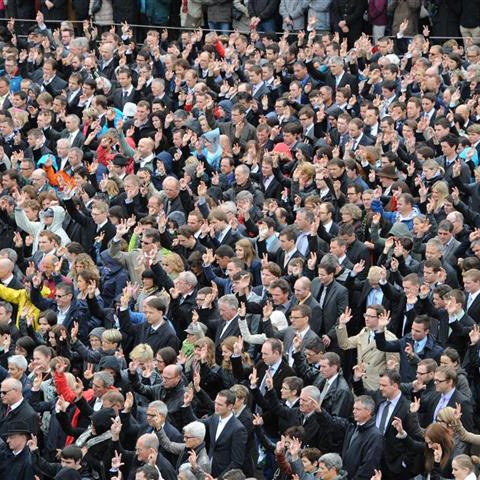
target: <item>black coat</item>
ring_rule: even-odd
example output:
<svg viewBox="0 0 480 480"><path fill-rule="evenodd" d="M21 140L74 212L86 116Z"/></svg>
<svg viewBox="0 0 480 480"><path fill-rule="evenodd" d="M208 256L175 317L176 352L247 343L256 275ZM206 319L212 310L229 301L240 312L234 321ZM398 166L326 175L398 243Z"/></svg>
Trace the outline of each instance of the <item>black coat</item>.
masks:
<svg viewBox="0 0 480 480"><path fill-rule="evenodd" d="M93 247L96 236L100 235L103 231L105 234L100 250L101 251L107 249L110 241L116 234L116 228L107 218L107 223L97 232L97 226L90 215L82 212L78 210L71 199L68 199L63 201L68 213L73 220L81 226L80 233L80 242L83 246L86 252L87 252L93 257L94 251Z"/></svg>
<svg viewBox="0 0 480 480"><path fill-rule="evenodd" d="M341 456L343 460L343 467L348 473L348 478L359 480L370 480L374 473L374 469L380 469L382 455L384 448L384 441L383 436L377 428L373 419L361 426L351 423L346 419L331 416L323 409L318 415L320 424L336 429L344 434L343 444Z"/></svg>
<svg viewBox="0 0 480 480"><path fill-rule="evenodd" d="M18 455L14 455L12 451L9 448L7 444L2 442L0 449L0 478L6 479L8 478L12 478L16 480L32 480L34 477L34 473L32 465L31 454L29 448L25 447Z"/></svg>
<svg viewBox="0 0 480 480"><path fill-rule="evenodd" d="M386 472L396 475L403 474L406 479L410 477L407 468L412 465L412 459L408 451L405 450L403 441L397 438L398 431L393 427L392 423L395 418L400 418L406 432L413 438L417 440L423 440L422 432L419 427L418 423L410 412L410 401L402 394L388 420L384 434L385 444L389 447L384 449L382 461L383 464L382 469ZM354 392L357 396L366 394L371 396L375 402L376 406L376 423L379 424L378 413L380 405L385 402L385 399L379 391L368 391L363 388L363 383L361 380L353 383Z"/></svg>
<svg viewBox="0 0 480 480"><path fill-rule="evenodd" d="M21 404L16 408L10 411L7 416L6 412L7 410L6 405L3 405L0 411L0 435L3 435L8 429L9 424L14 421L22 421L29 425L31 429L31 433L36 434L38 431L39 421L37 413L33 409L29 403L24 399Z"/></svg>
<svg viewBox="0 0 480 480"><path fill-rule="evenodd" d="M134 338L133 344L137 345L141 343L146 343L151 346L155 353L161 348L169 346L177 351L180 343L174 329L166 320L157 330L153 330L150 324L146 322L139 324L133 324L130 320L129 310L120 310L118 316L121 330L129 336Z"/></svg>
<svg viewBox="0 0 480 480"><path fill-rule="evenodd" d="M217 439L215 438L219 420L218 415L214 415L204 419L198 420L206 425L209 440L208 444L208 454L212 461L212 469L211 473L213 477L217 477L232 469L242 469L245 461L245 457L247 449L247 431L240 421L234 415L230 418ZM184 424L197 420L194 415L191 407L182 407L182 413Z"/></svg>

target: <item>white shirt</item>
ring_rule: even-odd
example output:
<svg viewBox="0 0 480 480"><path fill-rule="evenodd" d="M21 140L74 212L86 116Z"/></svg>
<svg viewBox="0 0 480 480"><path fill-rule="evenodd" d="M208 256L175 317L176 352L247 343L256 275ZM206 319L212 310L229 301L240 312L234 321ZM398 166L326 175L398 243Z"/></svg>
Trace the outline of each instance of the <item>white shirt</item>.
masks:
<svg viewBox="0 0 480 480"><path fill-rule="evenodd" d="M229 420L233 417L233 413L230 414L230 415L222 419L220 416L217 428L215 437L215 441L217 441L219 437Z"/></svg>
<svg viewBox="0 0 480 480"><path fill-rule="evenodd" d="M2 284L5 285L7 285L14 277L14 276L12 273L10 276L3 280L2 279Z"/></svg>
<svg viewBox="0 0 480 480"><path fill-rule="evenodd" d="M467 303L467 311L472 304L480 293L480 290L476 291L478 292L468 294ZM3 283L5 284L9 282L5 281Z"/></svg>

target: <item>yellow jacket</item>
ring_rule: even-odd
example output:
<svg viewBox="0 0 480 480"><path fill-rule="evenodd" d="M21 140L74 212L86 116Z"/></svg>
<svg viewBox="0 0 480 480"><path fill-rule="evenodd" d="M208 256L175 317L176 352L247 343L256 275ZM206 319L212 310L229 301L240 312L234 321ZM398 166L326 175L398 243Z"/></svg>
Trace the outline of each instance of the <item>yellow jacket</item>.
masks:
<svg viewBox="0 0 480 480"><path fill-rule="evenodd" d="M29 314L33 315L34 319L34 328L37 329L38 327L38 319L40 311L31 301L28 292L24 289L18 290L6 287L0 283L0 299L13 304L17 305L18 312L16 322L17 327L19 327L19 322L22 310L27 307Z"/></svg>

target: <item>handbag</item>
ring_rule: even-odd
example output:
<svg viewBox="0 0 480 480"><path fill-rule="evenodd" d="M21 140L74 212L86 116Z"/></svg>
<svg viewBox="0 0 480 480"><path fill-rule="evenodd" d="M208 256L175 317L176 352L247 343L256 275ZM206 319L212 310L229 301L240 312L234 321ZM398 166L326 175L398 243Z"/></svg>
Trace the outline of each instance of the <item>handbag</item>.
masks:
<svg viewBox="0 0 480 480"><path fill-rule="evenodd" d="M94 0L92 4L91 12L92 14L93 15L97 13L101 10L102 6L102 0Z"/></svg>

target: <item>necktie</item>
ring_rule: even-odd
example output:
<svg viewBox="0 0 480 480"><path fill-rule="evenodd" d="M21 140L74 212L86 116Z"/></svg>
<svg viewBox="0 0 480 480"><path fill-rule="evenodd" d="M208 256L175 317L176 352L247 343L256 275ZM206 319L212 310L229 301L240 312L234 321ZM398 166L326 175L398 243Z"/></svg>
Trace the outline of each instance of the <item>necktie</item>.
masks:
<svg viewBox="0 0 480 480"><path fill-rule="evenodd" d="M468 295L467 306L467 311L471 306L472 305L474 298L473 300L473 295L471 294Z"/></svg>
<svg viewBox="0 0 480 480"><path fill-rule="evenodd" d="M328 287L324 286L321 293L319 301L320 308L324 309L323 308L323 306L325 301L327 290L327 288Z"/></svg>
<svg viewBox="0 0 480 480"><path fill-rule="evenodd" d="M390 401L386 401L384 405L384 407L380 421L379 428L383 435L385 433L385 429L389 411L389 408L391 403Z"/></svg>
<svg viewBox="0 0 480 480"><path fill-rule="evenodd" d="M321 406L328 391L329 386L330 384L328 379L325 383L321 393L319 404Z"/></svg>
<svg viewBox="0 0 480 480"><path fill-rule="evenodd" d="M263 394L261 395L265 395L266 389L266 385L267 373L273 374L273 367L269 367L266 374L265 375L260 386L260 392Z"/></svg>
<svg viewBox="0 0 480 480"><path fill-rule="evenodd" d="M216 442L218 439L218 438L220 435L221 434L220 427L222 423L222 419L219 419L219 420L216 433L215 440Z"/></svg>
<svg viewBox="0 0 480 480"><path fill-rule="evenodd" d="M438 403L434 413L433 422L436 422L437 420L438 413L447 405L446 397L442 396L439 402Z"/></svg>
<svg viewBox="0 0 480 480"><path fill-rule="evenodd" d="M420 353L421 351L420 343L418 341L414 341L414 352L416 353Z"/></svg>
<svg viewBox="0 0 480 480"><path fill-rule="evenodd" d="M126 99L128 96L128 91L123 91L123 99Z"/></svg>
<svg viewBox="0 0 480 480"><path fill-rule="evenodd" d="M5 416L8 416L9 414L12 410L10 406L7 406L6 413L5 411Z"/></svg>

